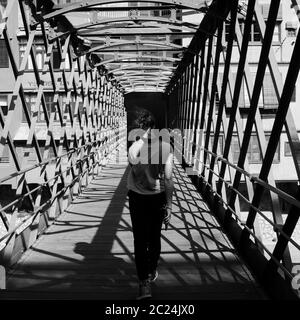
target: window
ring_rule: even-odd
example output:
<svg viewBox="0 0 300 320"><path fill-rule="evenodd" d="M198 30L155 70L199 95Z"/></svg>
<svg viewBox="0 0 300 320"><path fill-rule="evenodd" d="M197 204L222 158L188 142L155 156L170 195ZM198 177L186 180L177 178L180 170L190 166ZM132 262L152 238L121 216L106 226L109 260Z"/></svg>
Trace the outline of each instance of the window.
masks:
<svg viewBox="0 0 300 320"><path fill-rule="evenodd" d="M9 59L7 50L6 46L5 41L4 39L0 39L0 68L8 68L9 66Z"/></svg>
<svg viewBox="0 0 300 320"><path fill-rule="evenodd" d="M277 98L275 89L271 75L268 73L266 73L263 82L263 103L265 108L277 108L278 106L278 100Z"/></svg>
<svg viewBox="0 0 300 320"><path fill-rule="evenodd" d="M43 44L37 42L34 47L35 53L35 61L39 70L43 69L46 57L46 53L45 48ZM57 48L54 48L52 56L52 61L54 70L59 70L60 68L61 61L61 57ZM21 63L23 58L25 54L26 47L26 43L24 40L20 45L20 65ZM33 70L33 66L31 58L29 54L28 61L26 67L27 70ZM70 61L69 56L67 53L65 63L65 67L66 69L70 69Z"/></svg>
<svg viewBox="0 0 300 320"><path fill-rule="evenodd" d="M287 37L296 37L297 34L297 30L295 29L287 29Z"/></svg>
<svg viewBox="0 0 300 320"><path fill-rule="evenodd" d="M58 121L59 120L59 116L57 110L57 105L58 104L54 103L54 95L51 93L46 93L44 94L45 98L46 106L49 117L50 118L52 113L54 113L54 121ZM40 105L39 117L39 121L45 121L45 116L42 107L42 105Z"/></svg>
<svg viewBox="0 0 300 320"><path fill-rule="evenodd" d="M0 23L3 22L3 16L5 9L7 5L7 0L0 0Z"/></svg>
<svg viewBox="0 0 300 320"><path fill-rule="evenodd" d="M38 160L35 148L31 147L23 146L25 147L18 147L17 150L19 158L22 162L25 160L27 165L32 166L34 163L35 165L38 161Z"/></svg>
<svg viewBox="0 0 300 320"><path fill-rule="evenodd" d="M57 0L57 4L66 4L71 3L71 0Z"/></svg>
<svg viewBox="0 0 300 320"><path fill-rule="evenodd" d="M0 107L4 116L6 116L8 112L8 97L9 96L0 94Z"/></svg>
<svg viewBox="0 0 300 320"><path fill-rule="evenodd" d="M273 163L279 163L280 161L280 140L279 140L277 148L274 156ZM269 142L270 134L266 134L266 140L267 144Z"/></svg>
<svg viewBox="0 0 300 320"><path fill-rule="evenodd" d="M45 48L43 44L38 42L34 44L35 60L37 67L40 70L42 70L44 65L45 57ZM20 56L20 65L21 65L23 58L25 54L26 48L27 45L26 40L22 39L21 38L19 46ZM29 54L28 59L25 69L26 70L33 70L33 65L32 60L30 55Z"/></svg>
<svg viewBox="0 0 300 320"><path fill-rule="evenodd" d="M294 20L290 20L292 21L287 21L285 26L287 34L287 37L296 37L297 33L298 25L298 21Z"/></svg>
<svg viewBox="0 0 300 320"><path fill-rule="evenodd" d="M26 43L24 43L20 42L19 46L19 50L20 54L19 57L20 61L19 62L20 66L21 66L23 59L25 55L26 47ZM30 54L28 57L28 59L26 65L25 70L33 70L33 66Z"/></svg>
<svg viewBox="0 0 300 320"><path fill-rule="evenodd" d="M230 25L231 24L227 21L225 21L225 39L227 43L229 40Z"/></svg>
<svg viewBox="0 0 300 320"><path fill-rule="evenodd" d="M285 142L284 143L284 156L289 157L293 156L292 155L292 154L289 142L287 141Z"/></svg>
<svg viewBox="0 0 300 320"><path fill-rule="evenodd" d="M246 85L245 77L243 75L242 85L241 85L239 98L238 105L241 108L246 108L250 106L250 102ZM229 87L227 87L226 94L226 102L230 101L229 102L229 106L228 104L226 108L231 107L233 95L234 93L234 86L232 89L232 96L231 98ZM233 73L233 83L235 87L236 76L236 73ZM260 96L259 104L261 104L261 98ZM223 74L221 74L221 78L223 78Z"/></svg>
<svg viewBox="0 0 300 320"><path fill-rule="evenodd" d="M10 156L10 152L9 147L8 145L5 145L3 153L3 155L4 156L0 157L0 163L9 163Z"/></svg>
<svg viewBox="0 0 300 320"><path fill-rule="evenodd" d="M262 162L262 160L258 138L256 135L252 135L250 139L249 145L248 148L248 160L250 164L258 164ZM240 147L237 135L233 135L235 136L232 136L231 147L231 151L233 155L233 163L237 164L240 152ZM280 159L280 150L279 143L277 147L276 152L274 156L273 163L279 163ZM266 133L266 142L268 143L270 135Z"/></svg>
<svg viewBox="0 0 300 320"><path fill-rule="evenodd" d="M51 145L47 147L47 150L45 147L45 146L40 147L41 153L43 157L45 156L45 152L47 151L47 158L45 159L50 159L55 157L54 151L52 145Z"/></svg>
<svg viewBox="0 0 300 320"><path fill-rule="evenodd" d="M50 119L51 113L54 113L54 121L58 121L59 117L56 103L54 103L54 95L51 93L47 93L47 91L44 95L47 112ZM25 98L29 112L31 112L31 116L33 115L33 111L35 107L36 99L36 95L34 94L27 94ZM45 114L43 109L42 102L40 102L37 112L38 112L37 117L37 121L42 122L46 121L45 120ZM63 98L59 97L61 103L60 106L61 107L63 102ZM23 112L23 121L26 121L25 115Z"/></svg>
<svg viewBox="0 0 300 320"><path fill-rule="evenodd" d="M48 116L50 117L51 116L51 112L54 112L54 121L59 121L59 115L57 110L57 106L54 102L54 95L49 92L44 93L44 94ZM36 94L26 93L25 100L27 104L27 107L32 117L36 101ZM62 94L59 95L60 107L63 111L63 112L67 117L67 121L70 121L69 110L69 108L67 108L66 101L66 95ZM42 122L46 121L45 120L45 116L44 111L42 106L42 102L40 104L37 111L37 121ZM72 115L74 116L75 110L75 96L71 96L70 103ZM79 103L79 109L82 114L83 104ZM24 111L23 113L23 117L22 121L26 123L26 119Z"/></svg>
<svg viewBox="0 0 300 320"><path fill-rule="evenodd" d="M295 85L292 96L291 97L291 102L296 102L296 87Z"/></svg>
<svg viewBox="0 0 300 320"><path fill-rule="evenodd" d="M273 81L270 73L266 72L263 82L263 88L262 92L263 96L263 104L264 108L277 108L278 106L278 101L275 89L274 83ZM291 98L291 102L295 102L296 100L296 89L295 89Z"/></svg>
<svg viewBox="0 0 300 320"><path fill-rule="evenodd" d="M249 42L261 42L260 28L259 27L258 23L255 21L252 22L250 33L249 36ZM245 20L240 20L239 23L241 30L242 34L243 33Z"/></svg>
<svg viewBox="0 0 300 320"><path fill-rule="evenodd" d="M53 66L54 70L60 69L61 59L58 49L54 49L52 57L53 57Z"/></svg>
<svg viewBox="0 0 300 320"><path fill-rule="evenodd" d="M62 105L64 108L64 113L67 117L67 121L71 119L70 118L69 109L70 109L66 103L66 96L63 96L62 99ZM75 96L73 95L71 95L69 104L71 108L71 113L74 118L75 108Z"/></svg>
<svg viewBox="0 0 300 320"><path fill-rule="evenodd" d="M220 135L218 141L217 152L215 153L219 154L222 154L223 152L223 136ZM209 150L212 151L214 140L214 136L211 136L210 139L210 145Z"/></svg>
<svg viewBox="0 0 300 320"><path fill-rule="evenodd" d="M225 21L225 41L228 42L229 38L230 27L230 23L229 21ZM244 25L244 22L241 18L239 21L239 23L240 31L243 36ZM234 41L236 41L236 35L234 35Z"/></svg>
<svg viewBox="0 0 300 320"><path fill-rule="evenodd" d="M249 163L255 164L256 163L261 163L262 161L262 159L259 146L258 137L253 135L251 137L248 149L248 157ZM279 147L279 143L278 145L274 156L273 163L279 163L280 159ZM267 134L266 137L266 142L268 145L268 140L269 142L270 135Z"/></svg>
<svg viewBox="0 0 300 320"><path fill-rule="evenodd" d="M238 161L240 152L240 147L238 137L239 136L236 135L232 136L231 145L231 150L233 157L233 162L235 165Z"/></svg>
<svg viewBox="0 0 300 320"><path fill-rule="evenodd" d="M249 37L249 42L255 43L257 42L261 42L260 28L259 27L258 23L255 21L253 21L250 32ZM282 22L278 21L275 26L273 36L273 42L278 43L280 43L281 37L281 23ZM225 27L225 38L227 42L228 40L229 26L228 22ZM239 20L239 23L242 34L243 34L245 20Z"/></svg>
<svg viewBox="0 0 300 320"><path fill-rule="evenodd" d="M260 42L261 40L260 29L258 23L255 21L252 26L251 31L251 40L249 41L256 42Z"/></svg>
<svg viewBox="0 0 300 320"><path fill-rule="evenodd" d="M251 136L248 148L248 157L249 163L255 164L256 163L260 163L261 161L261 157L259 144L257 136L253 136L255 135Z"/></svg>
<svg viewBox="0 0 300 320"><path fill-rule="evenodd" d="M272 41L276 43L280 43L281 41L281 23L279 22L277 22L274 29L273 37Z"/></svg>
<svg viewBox="0 0 300 320"><path fill-rule="evenodd" d="M32 116L32 112L33 112L36 99L36 94L32 94L28 93L25 95L25 99L27 107L27 108L31 116ZM22 121L25 122L27 122L24 111L23 112Z"/></svg>

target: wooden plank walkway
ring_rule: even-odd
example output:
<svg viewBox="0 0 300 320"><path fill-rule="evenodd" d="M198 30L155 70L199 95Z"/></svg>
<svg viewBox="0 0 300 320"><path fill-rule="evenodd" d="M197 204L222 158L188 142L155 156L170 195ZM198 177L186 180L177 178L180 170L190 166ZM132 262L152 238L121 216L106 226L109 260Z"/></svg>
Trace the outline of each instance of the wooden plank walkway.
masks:
<svg viewBox="0 0 300 320"><path fill-rule="evenodd" d="M6 297L22 298L89 299L135 299L137 288L137 281L133 256L133 241L130 217L128 208L126 184L127 162L126 154L123 149L121 162L117 163L113 156L110 161L99 176L89 185L83 193L38 240L31 249L26 252L15 266L8 274L7 293ZM175 180L174 212L169 229L162 232L162 253L159 268L159 277L153 286L153 299L262 299L266 298L246 267L237 256L235 251L220 227L180 166L176 165Z"/></svg>

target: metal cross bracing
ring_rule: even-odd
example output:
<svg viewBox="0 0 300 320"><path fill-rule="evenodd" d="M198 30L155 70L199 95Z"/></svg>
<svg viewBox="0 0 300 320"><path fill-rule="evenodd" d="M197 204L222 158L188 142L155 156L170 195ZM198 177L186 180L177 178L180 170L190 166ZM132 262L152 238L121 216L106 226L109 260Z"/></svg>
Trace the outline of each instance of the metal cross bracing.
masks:
<svg viewBox="0 0 300 320"><path fill-rule="evenodd" d="M280 137L284 128L287 134L297 180L299 186L299 149L300 143L295 119L290 107L290 102L299 72L299 50L300 46L299 33L295 42L284 83L282 80L272 44L272 40L277 16L281 1L270 1L270 7L266 23L263 18L258 1L249 0L244 8L244 22L243 31L237 17L237 11L241 14L238 1L231 1L229 16L222 20L216 14L210 24L215 26L215 33L217 37L201 35L193 56L186 56L179 69L168 86L168 92L178 103L176 126L185 131L183 155L185 163L193 180L208 201L242 255L255 270L258 277L266 286L273 297L283 296L289 292L293 296L292 282L295 275L293 266L299 261L300 245L295 230L299 217L300 200L299 191L295 194L290 194L278 188L274 176L274 166L273 161ZM268 142L263 125L264 110L258 107L266 71L270 73L278 104L273 113L272 128ZM249 37L254 20L260 31L261 47L256 73L252 74L248 59ZM262 162L258 176L252 173L247 155L250 145L250 140L253 135L257 136ZM277 235L272 246L266 244L261 233L260 221L269 224ZM241 88L244 84L249 100L249 106L246 111L239 104L239 98L242 93ZM233 161L233 135L238 137L239 149L238 160ZM271 215L263 209L263 197L267 193L270 197ZM233 78L232 50L239 55L235 78ZM283 216L280 203L284 199L290 206L288 214ZM291 8L295 8L295 17L299 10L299 1L291 1ZM247 214L241 212L240 201L248 204ZM229 27L225 42L224 21ZM240 190L243 183L246 188L246 193Z"/></svg>
<svg viewBox="0 0 300 320"><path fill-rule="evenodd" d="M2 26L1 34L4 38L15 80L13 91L8 103L9 109L6 116L0 110L1 136L0 154L8 144L15 167L15 172L0 180L1 186L14 180L17 186L15 198L1 208L1 219L7 232L1 235L1 260L6 266L15 262L23 251L30 247L37 238L52 221L65 209L75 196L81 193L83 189L99 171L111 151L117 148L120 143L124 143L126 132L126 114L123 94L119 87L106 76L101 74L97 68L91 67L87 60L75 54L70 44L70 36L65 37L63 41L49 42L49 27L42 23L36 28L32 29L27 15L28 9L24 1L10 1L6 9L6 17ZM9 12L17 6L22 16L22 23L27 41L25 52L19 67L15 57L10 40L13 35L9 29L10 20L16 17ZM16 112L22 108L26 119L28 131L26 139L26 147L32 147L31 154L25 151L21 161L12 137L12 133ZM24 80L25 70L29 57L31 57L36 88L36 97L34 106L30 109L25 97ZM42 37L46 54L43 67L40 71L36 63L35 46L35 40ZM38 138L37 133L40 126L38 120L38 109L42 109L46 137L43 144ZM53 61L54 45L60 57L60 63L59 70L54 70ZM48 110L45 98L46 94L51 94L53 102L52 108ZM26 158L36 155L36 164L30 166L26 165ZM19 219L19 212L23 207L27 203L27 214L23 219ZM28 181L36 178L37 187L29 188ZM50 90L45 83L49 78L51 85ZM60 98L63 94L67 96L63 104ZM65 67L67 59L71 62L69 68ZM48 155L52 150L52 156Z"/></svg>
<svg viewBox="0 0 300 320"><path fill-rule="evenodd" d="M164 92L173 71L179 62L181 56L187 49L180 42L186 38L191 38L199 28L199 23L191 23L184 21L182 17L200 13L207 12L211 1L199 1L187 0L182 2L172 1L155 1L150 3L146 1L134 2L126 2L101 0L103 1L87 1L83 4L75 1L67 5L56 5L51 1L31 1L30 5L36 21L31 24L36 27L42 21L55 25L51 30L50 42L71 35L71 42L78 43L82 50L89 54L95 66L102 66L104 71L113 74L113 78L126 92L139 91ZM125 68L130 68L132 77L128 77L128 83L122 83L118 77L125 76ZM151 82L145 81L145 76L149 73L156 73L156 77L151 78ZM160 71L169 72L167 80L160 76ZM73 18L76 13L78 20ZM114 6L115 2L119 5Z"/></svg>
<svg viewBox="0 0 300 320"><path fill-rule="evenodd" d="M73 4L60 8L52 1L35 1L13 0L8 2L4 12L1 11L0 38L4 39L14 82L9 98L7 115L0 110L1 134L0 159L8 145L15 169L13 173L1 178L0 185L12 184L16 187L15 195L0 208L2 222L5 232L1 231L0 239L1 247L1 263L8 266L16 262L22 253L29 248L50 223L61 213L99 171L111 151L124 141L126 130L126 112L124 108L124 93L141 90L160 92L164 90L174 71L185 49L179 42L184 38L193 36L197 29L197 25L181 21L182 16L207 11L208 7L206 1L185 1L184 5L171 1L163 1L164 5L160 7L155 6L155 12L159 12L159 16L142 14L154 9L148 6L130 7L101 7L118 1L93 1ZM14 139L15 131L15 120L22 111L24 120L22 126L25 130L25 151L20 153ZM20 35L24 38L25 47L19 63L15 51L15 43ZM28 101L28 77L34 87L34 104ZM69 14L89 13L88 19L77 17L77 25L72 23ZM43 64L39 64L38 46L43 46L44 53ZM11 27L18 18L18 33ZM181 13L180 8L190 8L190 12ZM28 165L31 158L35 158L35 164ZM115 16L110 13L115 11L122 14ZM41 138L41 127L45 137ZM60 62L58 66L54 64L55 60ZM51 104L49 108L49 95Z"/></svg>
<svg viewBox="0 0 300 320"><path fill-rule="evenodd" d="M299 216L300 194L289 194L279 189L276 184L273 161L280 136L284 128L287 134L297 180L300 180L300 145L295 118L289 107L294 87L298 77L300 41L297 34L285 82L281 77L272 44L274 30L280 4L279 0L271 1L267 20L263 18L258 1L218 0L210 1L184 0L144 1L121 2L117 0L79 1L64 5L56 5L52 0L8 1L6 17L0 27L0 35L4 37L15 81L6 117L0 110L1 134L0 157L8 144L17 171L0 181L0 185L14 178L17 182L16 198L1 209L1 218L8 233L1 239L3 263L10 265L29 247L46 227L88 183L101 167L111 150L124 141L126 134L126 112L124 108L124 94L132 92L164 92L169 98L168 121L175 109L176 118L168 123L178 141L183 137L183 150L178 150L193 181L205 197L241 254L273 297L297 297L291 287L295 261L291 251L299 253L300 245L294 232ZM37 164L25 168L15 148L12 131L15 110L23 108L28 129L25 146L33 148ZM259 104L266 70L270 73L278 104L274 110L271 134L267 140L263 123L264 112ZM26 41L26 48L19 67L15 59L11 41L14 36L8 27L14 5L18 7L21 13ZM249 37L254 21L258 26L261 44L256 74L251 73L251 64L248 58ZM33 109L29 109L23 85L25 70L30 58L36 86L36 97ZM253 133L257 137L262 161L259 175L253 174L247 155ZM261 219L277 233L273 245L265 245L260 226ZM42 109L47 134L43 151L37 134L39 109ZM36 60L36 39L42 42L46 52L43 68L38 68ZM30 213L23 222L17 221L18 211L27 200L30 205ZM183 18L196 13L203 15L200 25L184 22ZM33 189L28 187L28 180L35 171L39 172L39 186ZM262 209L262 197L265 192L270 196L271 214ZM248 109L239 105L242 88L250 101ZM50 90L56 108L48 110L45 96ZM290 205L288 214L283 216L280 204L281 199ZM233 135L237 137L239 151L237 160L233 150ZM59 69L53 65L53 54L59 54ZM294 0L290 4L295 10L295 16L299 11L299 2ZM192 39L187 47L182 46L183 39ZM233 68L233 53L238 55L238 61ZM248 213L241 208L241 202L248 204ZM45 87L48 77L51 83L51 89ZM49 150L53 150L53 158L49 159ZM242 14L243 29L238 20ZM241 185L245 184L246 192L241 191ZM65 94L65 100L59 99Z"/></svg>

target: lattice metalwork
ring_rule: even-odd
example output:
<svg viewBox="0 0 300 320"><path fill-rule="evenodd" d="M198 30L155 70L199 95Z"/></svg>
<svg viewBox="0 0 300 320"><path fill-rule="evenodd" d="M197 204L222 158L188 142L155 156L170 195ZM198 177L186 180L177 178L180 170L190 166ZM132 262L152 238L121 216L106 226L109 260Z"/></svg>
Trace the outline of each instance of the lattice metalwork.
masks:
<svg viewBox="0 0 300 320"><path fill-rule="evenodd" d="M66 5L55 5L50 1L31 1L31 6L36 13L34 16L37 21L57 22L50 37L52 41L72 35L75 42L79 40L82 48L88 52L95 65L103 67L104 72L108 72L126 93L142 91L157 92L163 92L167 86L173 72L180 60L179 56L183 54L188 49L181 44L182 39L191 38L199 27L199 23L190 23L182 20L182 9L192 9L188 15L207 11L209 2L188 0L182 2L172 1L155 1L151 2L144 0L138 3L132 2L111 0L85 1L84 4L76 1ZM156 75L147 81L147 76L154 73ZM122 81L120 77L127 77L127 82ZM75 13L80 19L73 19ZM126 71L130 69L130 74Z"/></svg>
<svg viewBox="0 0 300 320"><path fill-rule="evenodd" d="M82 190L99 171L104 164L111 151L117 148L120 143L124 143L126 131L126 116L123 93L115 82L93 65L86 54L74 47L71 34L53 41L49 39L51 35L51 25L43 21L30 25L31 12L24 1L9 1L1 28L0 34L5 40L11 68L15 78L13 92L8 102L8 112L6 116L0 109L1 134L0 157L8 145L15 167L15 173L0 179L1 186L14 181L16 185L16 193L12 200L0 207L1 219L6 232L0 239L2 258L3 263L10 264L16 261L21 253L29 247L53 219L64 210L76 195L80 194ZM11 42L15 32L9 29L10 22L19 17L16 10L20 10L25 38L25 49L20 64L16 61ZM18 152L13 138L12 130L17 113L22 108L25 122L21 123L26 130L24 152ZM32 76L36 89L34 103L28 102L27 92L24 88L25 77ZM37 42L41 43L45 50L45 58L42 68L38 67ZM28 165L28 159L35 157L35 164ZM29 187L28 181L35 181L36 187ZM59 67L54 66L54 60L59 61ZM32 66L32 71L28 72L29 62ZM44 139L39 136L42 127Z"/></svg>
<svg viewBox="0 0 300 320"><path fill-rule="evenodd" d="M287 71L283 81L276 58L283 43L277 28L277 20L282 14L279 0L270 1L267 14L257 1L219 0L209 1L187 0L152 0L151 5L145 0L139 1L139 6L125 2L118 7L104 5L119 3L119 0L91 0L56 6L52 0L8 1L6 18L0 21L0 33L4 38L15 82L6 117L0 110L1 133L0 156L4 156L5 146L9 147L17 172L1 180L2 184L11 179L17 180L17 198L0 209L2 221L8 232L1 240L3 257L7 264L14 261L18 246L22 241L28 248L51 218L55 217L98 169L111 149L124 139L125 127L124 92L165 92L177 112L171 127L178 128L184 133L183 158L193 180L208 202L241 254L273 296L295 294L290 289L293 282L293 268L300 253L300 244L295 232L299 217L300 199L300 143L295 118L290 106L299 72L300 37L294 29L295 39ZM287 136L297 188L294 194L279 189L276 179L277 148L283 129ZM24 166L15 147L11 130L15 111L22 107L27 125L26 148L33 148L37 163L33 167ZM20 66L15 60L8 24L11 17L9 13L17 3L22 17L25 38ZM36 89L33 106L30 110L23 84L26 67L31 64ZM30 228L15 225L18 212L26 200L31 212L26 221ZM249 57L249 41L260 43L259 57L255 73ZM190 13L181 9L204 14L200 24L183 22L182 18ZM272 229L272 243L266 244L262 232L261 221ZM29 188L28 180L33 171L38 171L40 185L33 190ZM37 130L41 116L45 124L45 143L41 147ZM43 67L39 68L39 45L44 47L46 52ZM295 9L295 17L299 18L299 1L292 0L290 6ZM270 126L269 134L265 133L264 120L268 117ZM185 48L180 41L192 37L190 44ZM79 14L80 22L71 20L74 13ZM275 38L279 42L275 51L272 42ZM288 207L287 214L283 214L282 203ZM276 282L282 290L271 290ZM51 90L46 89L46 81L51 82ZM258 174L253 173L253 164L257 165ZM49 150L53 151L53 158L49 160ZM264 208L267 195L268 209ZM173 111L169 103L170 118ZM30 154L26 152L24 164ZM25 10L29 5L30 14Z"/></svg>
<svg viewBox="0 0 300 320"><path fill-rule="evenodd" d="M169 84L169 94L178 101L177 127L185 131L183 156L194 181L201 190L231 236L232 240L250 265L257 270L260 280L270 288L279 274L291 285L295 275L293 267L299 262L300 246L296 228L299 217L300 199L299 179L300 143L296 125L296 119L291 110L290 105L295 85L298 81L300 44L299 32L295 40L285 80L283 82L275 56L276 51L272 45L272 39L277 36L275 28L281 1L270 1L266 24L258 1L250 0L242 6L236 0L231 2L230 14L224 19L215 19L210 23L215 26L216 38L212 35L198 39L198 49L181 68L182 72L177 72ZM295 170L295 178L298 182L298 191L292 194L279 189L275 177L279 138L285 128L294 166L288 170ZM250 50L249 41L253 35L249 36L255 30L254 41L260 40L259 60L254 75L251 69L248 52ZM264 87L272 88L272 98L273 108L271 112L262 103L262 91ZM261 222L274 232L272 242L267 244L262 234ZM269 135L265 133L264 122L267 114L272 124ZM258 169L258 174L254 174L253 164L256 160L262 161ZM233 66L233 50L238 57L236 70ZM283 214L282 203L286 203L289 209L287 214ZM298 1L291 1L297 15L298 13ZM244 94L248 101L248 107L240 101ZM255 142L258 149L251 158L251 151ZM270 289L271 295L276 295L275 290ZM243 30L240 20L243 14ZM268 208L266 208L266 197L268 201Z"/></svg>

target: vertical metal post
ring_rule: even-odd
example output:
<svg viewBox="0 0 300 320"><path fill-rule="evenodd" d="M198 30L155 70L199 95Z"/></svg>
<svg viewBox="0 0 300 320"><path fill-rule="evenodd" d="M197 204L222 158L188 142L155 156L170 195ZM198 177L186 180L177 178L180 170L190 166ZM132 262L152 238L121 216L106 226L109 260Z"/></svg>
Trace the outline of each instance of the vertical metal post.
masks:
<svg viewBox="0 0 300 320"><path fill-rule="evenodd" d="M228 159L229 152L231 144L234 127L237 112L238 108L239 97L242 84L243 74L247 56L249 37L251 30L254 12L255 4L256 0L249 0L247 10L246 19L245 21L243 38L238 67L236 77L233 96L232 103L230 111L230 117L226 134L223 155L224 159ZM220 172L219 174L220 178L217 185L217 191L220 195L222 187L224 176L225 176L226 166L225 162L222 162Z"/></svg>
<svg viewBox="0 0 300 320"><path fill-rule="evenodd" d="M220 56L222 49L222 41L223 25L223 21L218 21L218 34L216 46L215 57L214 61L215 61L211 88L210 103L209 110L207 120L206 130L205 143L204 148L208 149L210 139L210 135L212 123L213 113L215 105L215 97L217 90L217 80L219 68L219 64ZM208 154L205 149L204 151L203 164L204 165L205 165L207 160ZM202 175L204 176L205 174L205 166L203 169ZM213 156L209 157L212 159Z"/></svg>
<svg viewBox="0 0 300 320"><path fill-rule="evenodd" d="M280 0L275 0L271 2L265 36L261 51L254 85L253 92L251 99L249 113L247 119L243 141L241 146L238 164L239 167L243 168L245 159L247 155L248 146L250 141L252 130L253 124L255 119L255 115L257 111L260 93L262 86L266 68L268 60L268 56L269 52L272 42L273 34L275 25L280 2ZM238 189L240 183L241 175L240 171L236 171L233 184L233 189ZM235 192L232 192L230 196L229 202L229 206L233 208L237 195ZM226 214L228 217L231 216L231 212L228 209Z"/></svg>
<svg viewBox="0 0 300 320"><path fill-rule="evenodd" d="M195 115L195 128L193 136L192 156L193 158L195 155L197 138L197 130L199 127L199 119L201 100L202 92L202 88L203 74L205 66L205 50L206 46L205 42L204 42L200 52L201 54L201 58L199 74L198 89L196 101L197 105Z"/></svg>
<svg viewBox="0 0 300 320"><path fill-rule="evenodd" d="M230 72L231 59L233 44L235 33L235 26L236 22L237 12L238 0L232 1L231 12L230 28L228 36L228 43L226 52L226 56L223 75L222 84L222 88L220 96L219 106L214 136L213 141L212 152L217 153L218 142L221 129L222 117L224 109L225 104L226 94L228 80L229 70ZM210 169L214 171L215 161L215 157L211 157ZM211 184L214 172L210 171L208 177L208 183Z"/></svg>
<svg viewBox="0 0 300 320"><path fill-rule="evenodd" d="M205 78L203 88L202 110L201 115L199 129L200 130L199 135L199 142L197 143L201 144L202 143L202 139L205 121L206 111L208 93L209 79L210 74L211 58L213 42L213 38L212 34L209 38L208 44L208 48L206 60L205 73ZM204 166L202 170L203 172L204 170Z"/></svg>

